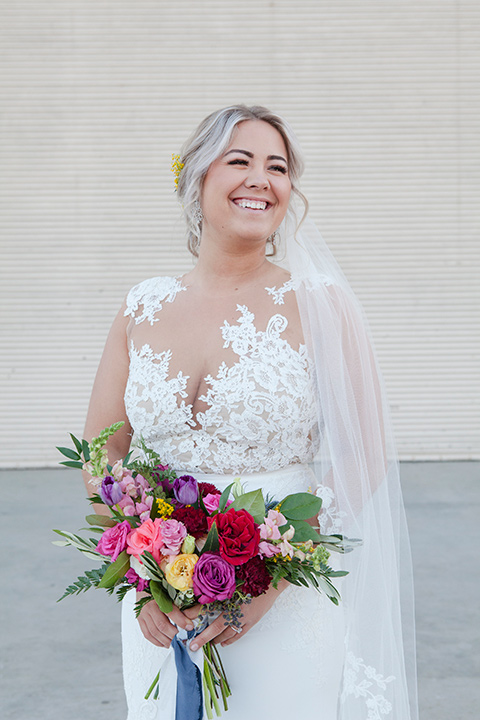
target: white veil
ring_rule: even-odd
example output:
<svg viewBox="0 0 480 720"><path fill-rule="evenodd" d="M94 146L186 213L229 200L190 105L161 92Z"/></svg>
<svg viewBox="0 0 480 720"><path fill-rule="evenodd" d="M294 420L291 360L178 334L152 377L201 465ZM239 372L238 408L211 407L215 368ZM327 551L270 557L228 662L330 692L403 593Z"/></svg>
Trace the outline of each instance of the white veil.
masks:
<svg viewBox="0 0 480 720"><path fill-rule="evenodd" d="M307 218L296 232L297 220L290 210L280 228L279 262L290 270L295 286L306 344L314 362L318 404L318 423L321 443L316 468L319 495L324 497L324 510L320 516L321 530L361 539L363 544L342 558L342 566L350 572L342 584L342 600L346 616L345 665L339 710L339 720L418 720L417 702L412 565L395 448L384 386L378 368L365 315L345 277L313 222Z"/></svg>

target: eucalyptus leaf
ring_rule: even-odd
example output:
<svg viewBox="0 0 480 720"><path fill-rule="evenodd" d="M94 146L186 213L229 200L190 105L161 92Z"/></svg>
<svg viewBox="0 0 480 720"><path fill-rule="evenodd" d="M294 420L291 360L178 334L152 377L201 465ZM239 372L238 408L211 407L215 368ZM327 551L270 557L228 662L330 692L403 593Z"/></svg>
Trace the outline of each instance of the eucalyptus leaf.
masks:
<svg viewBox="0 0 480 720"><path fill-rule="evenodd" d="M238 496L229 507L238 511L239 510L243 509L250 513L259 525L263 522L265 515L265 504L262 491L258 489Z"/></svg>
<svg viewBox="0 0 480 720"><path fill-rule="evenodd" d="M58 447L57 445L57 450L62 454L71 460L80 460L80 455L72 449L64 447Z"/></svg>
<svg viewBox="0 0 480 720"><path fill-rule="evenodd" d="M295 530L295 534L291 542L296 543L306 542L307 540L311 540L315 543L320 543L320 536L311 525L304 520L288 520L289 524L293 526Z"/></svg>
<svg viewBox="0 0 480 720"><path fill-rule="evenodd" d="M86 515L86 520L89 525L103 527L113 527L118 524L116 522L113 518L104 515L96 514Z"/></svg>
<svg viewBox="0 0 480 720"><path fill-rule="evenodd" d="M289 520L307 520L319 514L322 503L321 499L310 493L296 493L286 497L280 504L280 512Z"/></svg>
<svg viewBox="0 0 480 720"><path fill-rule="evenodd" d="M155 601L162 612L167 613L171 612L173 608L173 604L172 601L162 588L161 584L153 580L150 583L150 590Z"/></svg>
<svg viewBox="0 0 480 720"><path fill-rule="evenodd" d="M120 579L124 577L130 566L130 558L126 551L123 551L114 562L109 565L99 585L102 588L112 588Z"/></svg>

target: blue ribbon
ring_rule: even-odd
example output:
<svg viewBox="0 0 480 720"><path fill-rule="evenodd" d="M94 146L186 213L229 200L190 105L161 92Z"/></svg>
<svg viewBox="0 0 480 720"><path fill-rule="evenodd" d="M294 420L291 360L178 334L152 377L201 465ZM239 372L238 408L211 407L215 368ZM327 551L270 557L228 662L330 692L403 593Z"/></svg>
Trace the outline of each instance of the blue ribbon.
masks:
<svg viewBox="0 0 480 720"><path fill-rule="evenodd" d="M176 707L175 720L202 720L203 716L203 703L202 680L201 672L197 665L192 661L184 644L176 635L171 643L174 650L175 660L177 671ZM197 634L195 630L188 631L188 641Z"/></svg>

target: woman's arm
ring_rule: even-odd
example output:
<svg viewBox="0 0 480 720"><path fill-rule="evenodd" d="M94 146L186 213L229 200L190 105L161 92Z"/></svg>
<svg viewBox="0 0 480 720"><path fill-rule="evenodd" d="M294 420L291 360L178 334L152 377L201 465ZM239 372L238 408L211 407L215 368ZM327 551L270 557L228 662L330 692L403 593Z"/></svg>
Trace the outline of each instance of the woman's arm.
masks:
<svg viewBox="0 0 480 720"><path fill-rule="evenodd" d="M107 445L109 460L112 464L127 454L130 446L132 431L126 413L124 401L124 396L129 370L129 362L126 331L129 319L124 317L125 304L124 303L113 323L108 336L94 382L87 415L84 433L84 438L90 442L92 438L97 436L104 428L122 420L126 423L108 440ZM95 489L89 482L90 476L87 472L82 472L89 497L93 494ZM102 505L94 506L95 512L108 515L108 510Z"/></svg>

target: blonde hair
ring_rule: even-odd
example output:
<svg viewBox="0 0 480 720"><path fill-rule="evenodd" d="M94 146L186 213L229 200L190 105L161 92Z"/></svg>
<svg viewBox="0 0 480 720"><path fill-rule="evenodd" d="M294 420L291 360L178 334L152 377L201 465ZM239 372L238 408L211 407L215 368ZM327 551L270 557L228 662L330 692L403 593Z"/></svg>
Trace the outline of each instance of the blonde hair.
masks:
<svg viewBox="0 0 480 720"><path fill-rule="evenodd" d="M224 153L231 141L235 128L242 122L250 120L260 120L268 123L278 131L285 142L290 179L292 186L292 193L301 199L305 207L304 218L308 208L308 201L299 188L299 180L305 168L299 143L291 127L283 118L261 106L232 105L210 114L204 119L182 148L180 160L184 164L179 176L177 190L179 199L182 204L187 226L188 247L193 256L198 256L197 250L201 235L201 220L196 209L200 200L204 179L211 164Z"/></svg>

